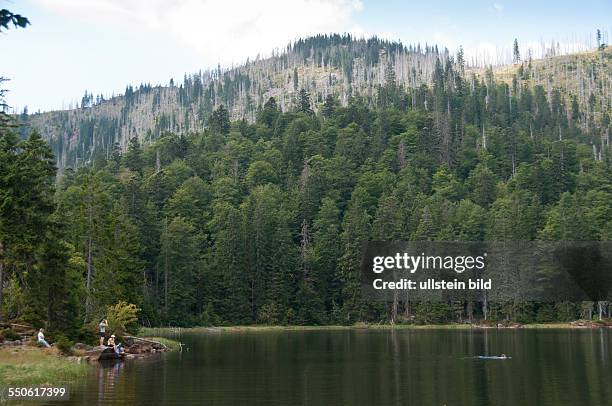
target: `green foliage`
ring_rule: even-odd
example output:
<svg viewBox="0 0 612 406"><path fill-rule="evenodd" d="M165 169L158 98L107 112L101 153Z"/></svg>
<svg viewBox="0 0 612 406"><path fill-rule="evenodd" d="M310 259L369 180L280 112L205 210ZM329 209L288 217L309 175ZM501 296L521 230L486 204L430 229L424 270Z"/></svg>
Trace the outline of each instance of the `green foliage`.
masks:
<svg viewBox="0 0 612 406"><path fill-rule="evenodd" d="M89 367L86 363L77 363L64 357L59 357L39 348L25 347L14 353L6 351L0 352L0 380L6 385L23 387L29 385L52 385L59 386L67 383L76 381L86 375Z"/></svg>
<svg viewBox="0 0 612 406"><path fill-rule="evenodd" d="M201 313L199 323L202 326L208 327L209 326L217 326L221 323L219 318L216 314L212 302L209 302L203 312Z"/></svg>
<svg viewBox="0 0 612 406"><path fill-rule="evenodd" d="M57 185L51 150L36 133L24 141L4 127L0 134L0 243L2 310L4 317L25 317L71 339L94 336L78 326L108 312L112 332L123 334L137 324L175 326L245 324L312 324L398 321L426 323L472 320L484 316L482 303L412 303L400 297L393 306L371 302L362 296L360 275L361 243L374 239L435 241L612 239L612 187L610 146L600 142L611 124L596 100L586 110L576 98L517 79L512 88L488 70L483 77L466 78L464 62L454 62L431 49L433 85L400 86L393 63L386 65L384 82L373 97L353 94L346 100L311 96L304 89L296 94L294 107L284 112L272 97L251 116L256 123L229 120L235 105L213 107L201 82L189 78L177 91L184 106L196 99L209 125L204 129L182 127L182 135L167 131L175 118L158 114L159 131L131 139L125 152L114 146L108 160L103 155L76 170L66 169ZM594 304L489 303L488 316L493 320L547 321L594 317ZM294 51L307 58L316 43L356 51L352 39L335 36L295 42ZM392 43L373 41L361 50L369 64L379 59L381 50L395 49ZM328 65L353 73L348 55L326 61ZM135 103L137 92L155 91L127 88L126 102ZM81 135L92 134L98 123L83 123ZM303 81L295 72L289 80L296 80L296 93Z"/></svg>
<svg viewBox="0 0 612 406"><path fill-rule="evenodd" d="M71 355L72 353L72 349L74 345L74 341L69 340L66 336L60 335L58 336L57 336L54 343L61 353L65 355Z"/></svg>
<svg viewBox="0 0 612 406"><path fill-rule="evenodd" d="M311 107L311 103L310 96L306 90L305 89L301 89L298 96L298 103L297 101L298 111L299 111L308 115L312 115L313 111Z"/></svg>
<svg viewBox="0 0 612 406"><path fill-rule="evenodd" d="M158 268L161 272L164 279L163 317L169 325L183 325L192 323L196 300L196 291L199 274L198 236L195 229L183 217L175 217L169 224L165 224L161 236L161 242L160 255L158 261Z"/></svg>
<svg viewBox="0 0 612 406"><path fill-rule="evenodd" d="M139 326L137 323L140 310L136 305L128 303L124 301L119 301L118 303L108 306L106 316L109 325L107 330L120 337L128 333L134 335L138 333Z"/></svg>
<svg viewBox="0 0 612 406"><path fill-rule="evenodd" d="M6 9L0 9L0 33L2 29L6 30L9 29L11 24L15 28L26 28L27 25L30 24L29 19L19 14L12 13L12 12Z"/></svg>
<svg viewBox="0 0 612 406"><path fill-rule="evenodd" d="M0 331L0 337L2 337L4 341L5 340L13 341L21 339L21 336L14 331L13 329L9 328Z"/></svg>
<svg viewBox="0 0 612 406"><path fill-rule="evenodd" d="M26 305L26 297L24 292L20 285L16 275L12 275L4 289L4 295L1 310L3 316L10 320L15 319L19 319L24 313Z"/></svg>
<svg viewBox="0 0 612 406"><path fill-rule="evenodd" d="M415 320L419 323L425 324L438 323L442 323L448 320L449 315L451 312L451 308L447 303L437 302L427 302L423 303L418 303L415 310Z"/></svg>
<svg viewBox="0 0 612 406"><path fill-rule="evenodd" d="M225 106L221 105L218 109L214 111L211 117L209 122L209 126L210 130L214 133L224 134L228 134L230 130L230 120L229 113Z"/></svg>

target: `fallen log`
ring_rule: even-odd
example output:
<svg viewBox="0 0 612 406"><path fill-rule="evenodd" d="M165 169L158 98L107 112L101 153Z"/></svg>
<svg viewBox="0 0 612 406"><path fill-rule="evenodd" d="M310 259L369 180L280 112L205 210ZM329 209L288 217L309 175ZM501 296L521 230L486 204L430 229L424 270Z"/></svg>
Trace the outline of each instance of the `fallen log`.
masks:
<svg viewBox="0 0 612 406"><path fill-rule="evenodd" d="M163 347L164 349L168 349L168 347L164 344L160 342L152 340L141 338L140 337L128 336L127 335L123 337L126 341L130 340L135 341L133 340L140 341L154 345L158 345Z"/></svg>
<svg viewBox="0 0 612 406"><path fill-rule="evenodd" d="M25 331L35 331L34 327L33 327L29 325L25 325L16 323L10 323L4 322L6 323L0 323L0 328L8 328L18 331L16 330Z"/></svg>

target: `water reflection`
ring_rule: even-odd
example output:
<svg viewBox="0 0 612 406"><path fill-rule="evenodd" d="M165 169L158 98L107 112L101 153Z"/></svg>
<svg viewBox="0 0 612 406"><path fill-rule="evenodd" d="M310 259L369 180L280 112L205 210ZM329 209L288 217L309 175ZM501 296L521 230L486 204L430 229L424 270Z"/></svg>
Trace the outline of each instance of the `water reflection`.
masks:
<svg viewBox="0 0 612 406"><path fill-rule="evenodd" d="M98 368L83 387L74 389L71 404L239 405L246 404L279 405L325 405L329 404L364 405L447 404L494 405L544 405L611 404L612 361L610 357L612 330L469 330L459 331L369 330L327 331L301 331L237 333L186 333L181 338L190 351L162 354L148 359L131 361ZM478 355L498 355L502 353L512 356L510 360L484 360L473 358Z"/></svg>
<svg viewBox="0 0 612 406"><path fill-rule="evenodd" d="M124 367L124 363L119 361L106 361L101 363L99 367L96 370L98 386L97 390L98 394L98 401L103 402L106 396L115 393L115 385L119 378Z"/></svg>

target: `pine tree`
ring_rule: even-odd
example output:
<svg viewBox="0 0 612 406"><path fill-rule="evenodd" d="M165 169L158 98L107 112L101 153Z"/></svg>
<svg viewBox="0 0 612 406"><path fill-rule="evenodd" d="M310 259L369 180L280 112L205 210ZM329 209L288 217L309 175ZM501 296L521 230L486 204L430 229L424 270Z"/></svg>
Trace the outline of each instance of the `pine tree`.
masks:
<svg viewBox="0 0 612 406"><path fill-rule="evenodd" d="M497 180L495 175L486 165L478 164L471 172L466 182L470 192L470 196L471 200L482 207L487 208L495 201L496 195Z"/></svg>
<svg viewBox="0 0 612 406"><path fill-rule="evenodd" d="M192 226L181 217L176 217L169 222L162 232L160 247L159 268L163 278L163 291L162 295L163 315L164 322L168 325L177 326L187 326L193 324L197 308L196 301L196 288L198 279L199 259L198 249L199 243L199 238Z"/></svg>
<svg viewBox="0 0 612 406"><path fill-rule="evenodd" d="M208 124L210 129L213 133L224 134L228 134L230 130L230 120L229 113L227 109L224 105L220 105L213 113L210 119Z"/></svg>
<svg viewBox="0 0 612 406"><path fill-rule="evenodd" d="M325 99L325 101L322 110L322 115L327 119L331 118L334 114L336 106L336 101L333 95L332 94L328 94Z"/></svg>
<svg viewBox="0 0 612 406"><path fill-rule="evenodd" d="M265 125L269 128L273 128L276 121L278 117L280 112L278 108L276 100L274 97L270 97L264 105L263 109L259 112L257 122Z"/></svg>
<svg viewBox="0 0 612 406"><path fill-rule="evenodd" d="M602 37L600 29L597 29L596 32L596 37L597 45L598 49L601 49L602 47L601 41Z"/></svg>
<svg viewBox="0 0 612 406"><path fill-rule="evenodd" d="M298 96L298 111L299 111L306 114L310 116L314 114L312 109L311 106L311 101L309 93L304 89L301 89Z"/></svg>
<svg viewBox="0 0 612 406"><path fill-rule="evenodd" d="M140 257L141 251L138 235L138 229L129 219L127 213L127 205L124 198L115 203L109 212L103 225L104 229L99 253L94 260L95 272L92 278L93 300L97 309L103 309L122 300L140 306L143 300L143 290L141 284L144 265Z"/></svg>
<svg viewBox="0 0 612 406"><path fill-rule="evenodd" d="M341 231L340 216L340 211L333 199L327 197L322 200L320 209L314 221L312 236L313 240L312 247L312 262L313 272L317 286L316 290L323 297L325 308L328 313L332 313L341 303L340 288L341 284L338 269L338 264L341 253L340 236ZM338 319L336 314L330 314L331 319L335 322L345 322L343 320Z"/></svg>
<svg viewBox="0 0 612 406"><path fill-rule="evenodd" d="M54 215L37 256L37 263L27 277L27 306L23 319L37 325L45 325L49 330L67 337L75 337L78 333L82 316L80 303L82 299L84 261L64 239L64 231Z"/></svg>
<svg viewBox="0 0 612 406"><path fill-rule="evenodd" d="M361 279L360 258L362 246L368 239L370 231L370 216L367 211L366 201L368 200L367 193L363 188L356 188L352 195L348 210L343 220L341 240L343 245L340 263L340 278L342 282L342 294L344 318L343 323L352 323L358 320L363 320L367 318L367 313L366 304L362 295L361 287L360 283Z"/></svg>
<svg viewBox="0 0 612 406"><path fill-rule="evenodd" d="M20 152L16 158L16 164L17 176L15 180L18 187L17 194L13 197L15 206L12 215L15 216L13 231L18 238L11 248L14 255L20 257L18 268L18 272L26 274L31 271L35 263L35 254L39 246L44 242L45 234L50 224L50 216L54 210L53 196L54 192L54 183L56 171L54 157L48 144L42 139L38 133L34 132L24 141L19 144Z"/></svg>
<svg viewBox="0 0 612 406"><path fill-rule="evenodd" d="M518 63L521 61L519 47L518 41L515 37L513 45L513 63Z"/></svg>
<svg viewBox="0 0 612 406"><path fill-rule="evenodd" d="M0 171L3 175L0 178L0 305L4 304L4 281L9 279L8 274L10 270L9 258L13 251L13 246L19 243L20 237L17 232L19 218L16 214L19 209L17 205L18 198L14 195L21 190L18 186L18 169L16 157L19 152L19 140L13 132L7 129L0 128Z"/></svg>
<svg viewBox="0 0 612 406"><path fill-rule="evenodd" d="M124 156L124 165L131 170L140 174L143 168L142 150L139 141L137 137L132 137L129 142L127 151Z"/></svg>
<svg viewBox="0 0 612 406"><path fill-rule="evenodd" d="M244 242L242 238L241 225L242 220L238 209L226 202L216 202L214 214L210 224L211 231L214 244L212 256L215 280L218 281L214 306L222 320L233 324L253 323L251 312L248 275L245 266L245 257L241 254L244 250Z"/></svg>

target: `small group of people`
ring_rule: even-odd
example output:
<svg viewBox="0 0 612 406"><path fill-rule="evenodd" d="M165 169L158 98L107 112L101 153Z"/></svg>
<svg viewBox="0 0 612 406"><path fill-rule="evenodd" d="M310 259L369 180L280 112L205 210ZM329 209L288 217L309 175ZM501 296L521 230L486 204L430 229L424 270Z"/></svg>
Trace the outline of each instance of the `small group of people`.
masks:
<svg viewBox="0 0 612 406"><path fill-rule="evenodd" d="M121 343L116 343L115 340L116 337L113 333L107 340L106 346L113 347L115 353L120 354L124 352L124 350ZM106 337L106 330L108 326L108 321L106 318L102 318L99 324L100 346L104 346L104 340Z"/></svg>
<svg viewBox="0 0 612 406"><path fill-rule="evenodd" d="M108 321L106 318L102 318L99 324L99 334L100 346L104 346L104 341L106 337L106 330L108 326ZM106 346L110 347L112 346L114 350L118 355L124 352L124 350L121 343L116 343L115 340L116 336L113 334L108 338ZM37 340L38 344L46 348L50 347L50 344L46 341L43 328L40 328L37 336Z"/></svg>

